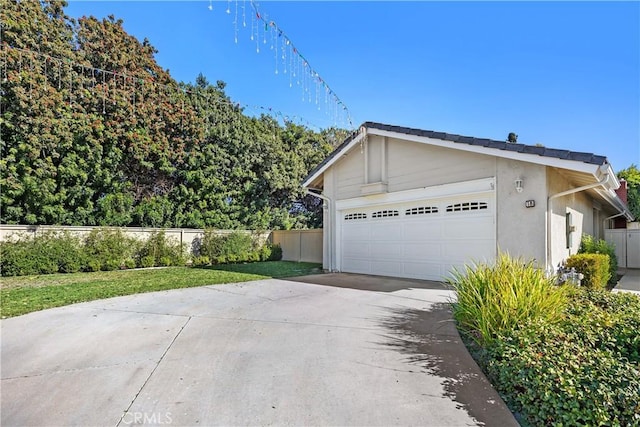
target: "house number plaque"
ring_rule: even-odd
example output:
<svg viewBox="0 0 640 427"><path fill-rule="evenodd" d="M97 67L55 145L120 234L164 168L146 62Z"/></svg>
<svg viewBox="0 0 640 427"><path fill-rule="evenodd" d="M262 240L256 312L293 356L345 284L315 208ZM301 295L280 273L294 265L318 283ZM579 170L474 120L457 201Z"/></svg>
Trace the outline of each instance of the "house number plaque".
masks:
<svg viewBox="0 0 640 427"><path fill-rule="evenodd" d="M526 208L530 208L535 207L535 200L526 200L525 202L525 206Z"/></svg>

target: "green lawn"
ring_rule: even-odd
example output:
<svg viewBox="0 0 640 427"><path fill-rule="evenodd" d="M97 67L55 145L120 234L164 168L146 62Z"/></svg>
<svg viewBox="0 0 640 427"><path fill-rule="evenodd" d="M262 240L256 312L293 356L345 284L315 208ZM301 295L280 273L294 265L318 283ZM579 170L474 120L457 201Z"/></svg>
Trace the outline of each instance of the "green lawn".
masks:
<svg viewBox="0 0 640 427"><path fill-rule="evenodd" d="M0 314L2 318L11 317L49 308L112 297L147 292L256 280L266 278L299 276L321 272L319 264L280 261L227 265L203 268L175 267L88 273L60 274L0 278Z"/></svg>

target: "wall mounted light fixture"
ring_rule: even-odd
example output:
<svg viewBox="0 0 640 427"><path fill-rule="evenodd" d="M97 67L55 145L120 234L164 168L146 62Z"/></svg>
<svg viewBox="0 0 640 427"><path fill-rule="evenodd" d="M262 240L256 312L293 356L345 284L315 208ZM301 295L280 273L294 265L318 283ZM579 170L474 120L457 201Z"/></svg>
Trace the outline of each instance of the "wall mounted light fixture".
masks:
<svg viewBox="0 0 640 427"><path fill-rule="evenodd" d="M523 179L521 178L517 178L514 182L516 191L520 194L523 190Z"/></svg>

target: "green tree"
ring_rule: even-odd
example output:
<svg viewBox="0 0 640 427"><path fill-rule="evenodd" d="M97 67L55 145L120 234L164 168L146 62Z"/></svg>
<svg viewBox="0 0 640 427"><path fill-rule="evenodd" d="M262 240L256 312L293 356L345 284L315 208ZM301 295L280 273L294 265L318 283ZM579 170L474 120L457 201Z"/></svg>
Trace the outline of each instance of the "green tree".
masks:
<svg viewBox="0 0 640 427"><path fill-rule="evenodd" d="M627 199L629 208L636 220L640 220L640 171L635 164L634 164L623 170L619 171L617 175L619 179L623 179L627 181L628 187Z"/></svg>
<svg viewBox="0 0 640 427"><path fill-rule="evenodd" d="M0 107L0 221L6 223L127 226L240 228L303 228L321 225L322 203L302 193L300 182L348 133L334 128L318 132L290 123L281 124L270 116L250 117L225 94L225 82L210 83L199 74L193 83L176 82L155 60L156 50L147 39L141 42L124 30L122 21L112 16L102 19L82 17L77 22L64 15L65 2L56 0L28 1L0 0L2 29L1 61L2 97Z"/></svg>

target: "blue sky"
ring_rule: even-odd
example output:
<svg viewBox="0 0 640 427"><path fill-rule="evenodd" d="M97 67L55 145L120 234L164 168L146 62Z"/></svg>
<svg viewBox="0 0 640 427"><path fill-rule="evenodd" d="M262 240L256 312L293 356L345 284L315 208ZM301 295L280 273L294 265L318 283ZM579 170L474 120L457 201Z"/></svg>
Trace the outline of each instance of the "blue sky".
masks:
<svg viewBox="0 0 640 427"><path fill-rule="evenodd" d="M270 109L316 129L338 124L344 126L348 123L341 105L346 106L354 126L371 121L485 138L504 140L510 131L519 134L518 142L606 155L616 171L640 162L640 2L498 2L266 1L256 3L261 16L276 27L260 26L256 40L257 21L249 0L151 1L70 1L66 13L72 17L91 15L102 18L112 14L124 21L124 29L141 40L146 37L159 51L155 59L178 80L193 82L200 71L212 82L221 80L227 83L226 93L252 115ZM297 83L304 69L300 62L296 78L291 77L292 58L304 58L317 75ZM270 47L279 41L279 55ZM343 104L332 102L334 93ZM289 39L283 54L282 41Z"/></svg>

